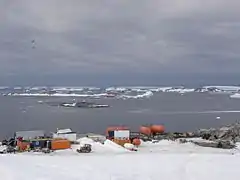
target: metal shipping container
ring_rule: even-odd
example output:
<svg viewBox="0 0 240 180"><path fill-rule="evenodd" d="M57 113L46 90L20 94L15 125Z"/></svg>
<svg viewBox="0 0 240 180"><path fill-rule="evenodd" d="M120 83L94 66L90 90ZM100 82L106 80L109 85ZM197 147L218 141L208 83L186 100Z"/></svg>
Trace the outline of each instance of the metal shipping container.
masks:
<svg viewBox="0 0 240 180"><path fill-rule="evenodd" d="M77 134L74 132L70 132L72 133L61 133L57 134L55 133L53 134L53 138L57 138L68 139L68 140L73 142L77 140Z"/></svg>
<svg viewBox="0 0 240 180"><path fill-rule="evenodd" d="M47 146L47 141L51 142L49 141L51 140L45 140L47 139L43 140L39 140L41 139L37 140L30 141L30 145L31 149L38 148L46 148Z"/></svg>
<svg viewBox="0 0 240 180"><path fill-rule="evenodd" d="M24 141L25 140L34 139L38 137L43 137L45 136L45 132L40 130L35 130L37 131L21 131L15 132L15 138L22 137Z"/></svg>
<svg viewBox="0 0 240 180"><path fill-rule="evenodd" d="M68 149L71 148L71 144L70 141L66 140L52 140L51 143L51 149L54 150Z"/></svg>
<svg viewBox="0 0 240 180"><path fill-rule="evenodd" d="M130 131L128 130L116 130L118 131L114 131L114 138L119 139L128 139L130 136Z"/></svg>
<svg viewBox="0 0 240 180"><path fill-rule="evenodd" d="M114 131L109 131L108 134L109 139L110 138L114 138Z"/></svg>

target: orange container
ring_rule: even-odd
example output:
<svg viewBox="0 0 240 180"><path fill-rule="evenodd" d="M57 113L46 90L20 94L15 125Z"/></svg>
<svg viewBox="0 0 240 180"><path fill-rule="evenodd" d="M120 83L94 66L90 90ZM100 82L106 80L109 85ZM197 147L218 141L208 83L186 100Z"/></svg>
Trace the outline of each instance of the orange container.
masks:
<svg viewBox="0 0 240 180"><path fill-rule="evenodd" d="M145 126L141 126L140 129L140 133L147 135L151 135L151 129L150 128Z"/></svg>
<svg viewBox="0 0 240 180"><path fill-rule="evenodd" d="M141 143L140 139L136 138L134 140L133 138L133 143L132 144L136 146L139 146Z"/></svg>
<svg viewBox="0 0 240 180"><path fill-rule="evenodd" d="M28 142L17 141L17 146L20 152L21 151L25 151L29 148L27 147L30 147L30 143Z"/></svg>
<svg viewBox="0 0 240 180"><path fill-rule="evenodd" d="M165 127L162 125L153 125L149 128L151 128L151 132L154 133L163 133L165 131Z"/></svg>
<svg viewBox="0 0 240 180"><path fill-rule="evenodd" d="M54 150L68 149L71 148L71 144L70 141L66 140L52 140L51 143L51 149Z"/></svg>

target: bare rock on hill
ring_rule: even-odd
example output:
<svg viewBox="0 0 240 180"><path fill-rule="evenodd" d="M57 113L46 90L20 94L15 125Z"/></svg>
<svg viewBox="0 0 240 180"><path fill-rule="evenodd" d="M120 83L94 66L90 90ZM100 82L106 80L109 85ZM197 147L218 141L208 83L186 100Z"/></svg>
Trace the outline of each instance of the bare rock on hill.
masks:
<svg viewBox="0 0 240 180"><path fill-rule="evenodd" d="M227 141L240 142L240 123L238 122L227 126L226 126L216 129L211 128L209 129L200 129L197 133L198 135L204 139L215 141L213 140L223 140Z"/></svg>

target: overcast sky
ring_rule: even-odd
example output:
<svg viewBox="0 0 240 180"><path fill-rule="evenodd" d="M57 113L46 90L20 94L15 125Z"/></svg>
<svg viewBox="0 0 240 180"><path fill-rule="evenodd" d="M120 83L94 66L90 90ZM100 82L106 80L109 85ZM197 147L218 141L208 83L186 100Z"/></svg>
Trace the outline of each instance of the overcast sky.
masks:
<svg viewBox="0 0 240 180"><path fill-rule="evenodd" d="M237 83L240 73L240 0L235 0L0 0L0 84L25 84L29 83L42 84L74 84L78 85L91 83L102 84L142 84L189 83L193 82L206 83ZM35 49L32 48L31 40L35 40Z"/></svg>

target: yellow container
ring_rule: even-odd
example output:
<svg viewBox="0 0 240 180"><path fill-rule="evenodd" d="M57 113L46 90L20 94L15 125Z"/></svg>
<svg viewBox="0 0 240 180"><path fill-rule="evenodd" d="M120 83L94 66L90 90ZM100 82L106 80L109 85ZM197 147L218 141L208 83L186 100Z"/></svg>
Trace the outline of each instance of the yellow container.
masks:
<svg viewBox="0 0 240 180"><path fill-rule="evenodd" d="M131 143L130 139L113 139L112 141L119 145L124 146L125 143Z"/></svg>

